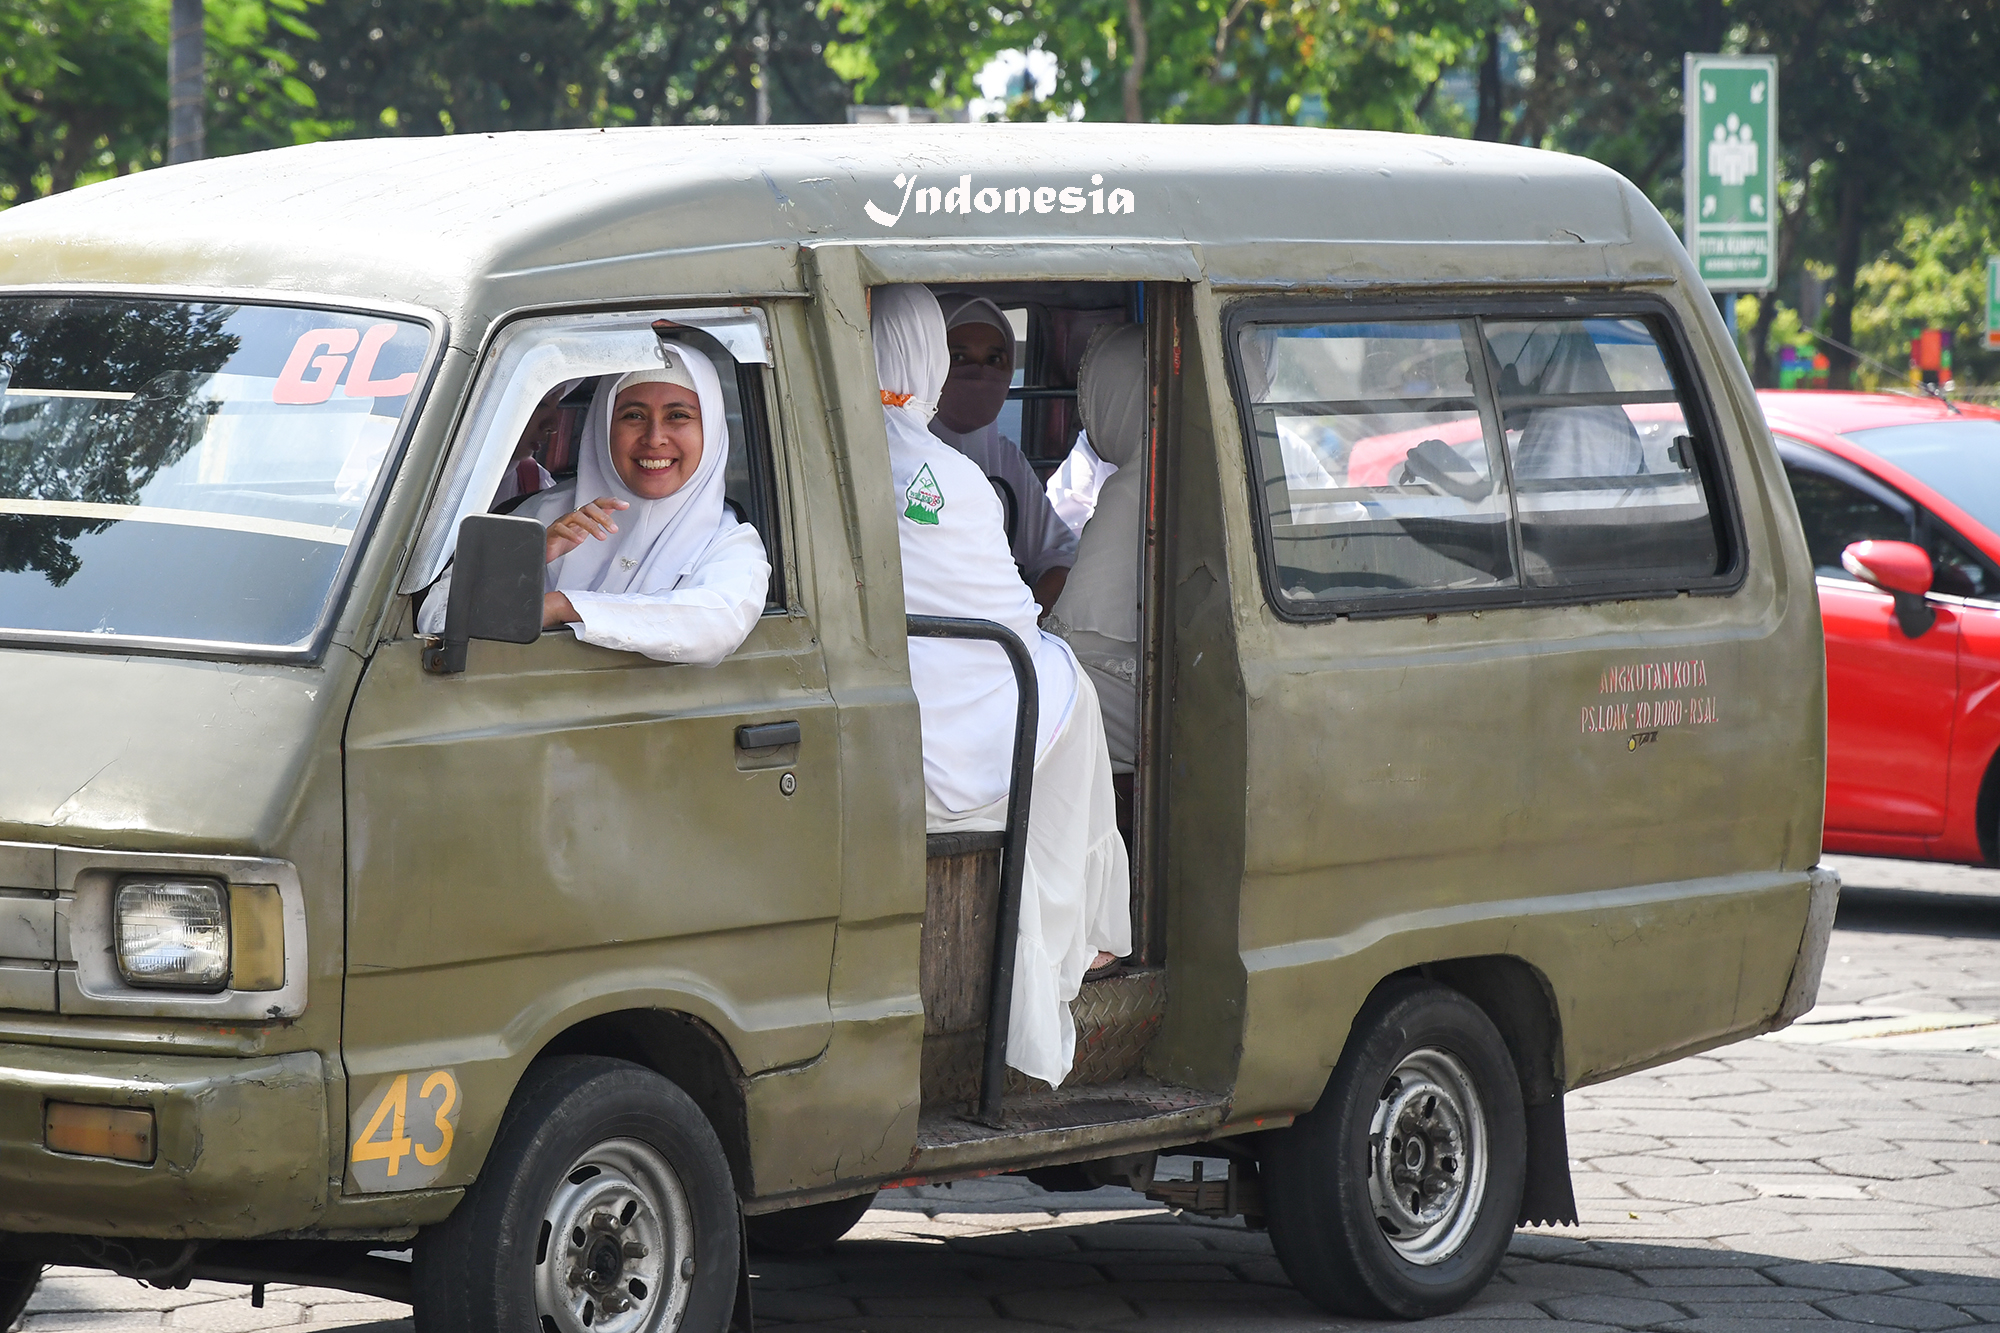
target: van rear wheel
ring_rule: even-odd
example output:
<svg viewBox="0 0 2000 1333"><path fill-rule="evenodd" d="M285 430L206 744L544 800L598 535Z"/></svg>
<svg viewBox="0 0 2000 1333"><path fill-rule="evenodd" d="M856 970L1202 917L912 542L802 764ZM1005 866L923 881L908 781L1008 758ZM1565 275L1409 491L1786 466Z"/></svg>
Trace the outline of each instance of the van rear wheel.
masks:
<svg viewBox="0 0 2000 1333"><path fill-rule="evenodd" d="M420 1333L656 1333L725 1327L735 1301L741 1252L737 1205L726 1159L714 1131L687 1093L657 1074L633 1064L591 1057L561 1057L536 1064L523 1078L481 1173L450 1218L419 1236L414 1274L416 1323Z"/></svg>
<svg viewBox="0 0 2000 1333"><path fill-rule="evenodd" d="M1274 1250L1294 1285L1312 1301L1337 1314L1373 1318L1423 1318L1455 1311L1486 1285L1504 1257L1519 1210L1525 1176L1524 1116L1517 1075L1507 1047L1491 1020L1464 995L1420 981L1402 979L1381 988L1364 1007L1318 1106L1286 1129L1265 1135L1260 1148L1260 1174Z"/></svg>

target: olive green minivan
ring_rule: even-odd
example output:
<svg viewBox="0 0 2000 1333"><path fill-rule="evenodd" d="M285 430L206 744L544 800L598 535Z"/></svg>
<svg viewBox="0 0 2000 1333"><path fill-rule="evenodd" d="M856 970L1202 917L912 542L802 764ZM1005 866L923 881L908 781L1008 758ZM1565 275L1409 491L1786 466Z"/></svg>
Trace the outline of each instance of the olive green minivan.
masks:
<svg viewBox="0 0 2000 1333"><path fill-rule="evenodd" d="M1589 161L1505 146L1288 128L901 127L560 132L330 143L146 172L0 214L0 863L0 1326L22 1309L46 1264L87 1264L149 1281L306 1282L410 1300L422 1329L643 1333L750 1326L749 1251L829 1244L888 1186L1018 1171L1053 1189L1121 1183L1179 1208L1265 1227L1292 1281L1331 1311L1406 1318L1456 1309L1491 1277L1517 1224L1572 1222L1563 1092L1785 1025L1813 1003L1838 886L1819 859L1824 759L1823 654L1812 572L1785 478L1736 353L1672 230L1629 182ZM997 636L984 622L906 617L886 435L868 332L871 288L897 282L990 298L1015 330L1017 372L1001 424L1045 476L1076 456L1078 359L1093 330L1136 323L1147 348L1137 759L1128 812L1134 954L1075 999L1076 1068L1053 1089L1003 1068L1022 831L927 835L910 635ZM574 467L576 405L599 377L657 365L664 336L706 352L728 400L730 506L761 535L773 568L765 614L719 667L668 664L538 630L540 529L497 504L546 399L561 409L531 453L551 477ZM431 594L450 601L439 639L416 628ZM1201 1174L1155 1169L1164 1151L1207 1160Z"/></svg>

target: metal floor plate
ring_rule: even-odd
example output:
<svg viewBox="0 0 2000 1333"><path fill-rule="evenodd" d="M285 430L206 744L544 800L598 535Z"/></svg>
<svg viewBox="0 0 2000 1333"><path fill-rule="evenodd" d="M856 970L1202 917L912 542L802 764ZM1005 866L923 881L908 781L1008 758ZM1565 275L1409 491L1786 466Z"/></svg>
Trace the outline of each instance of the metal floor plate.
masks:
<svg viewBox="0 0 2000 1333"><path fill-rule="evenodd" d="M1116 1083L1012 1094L1006 1098L1000 1129L972 1122L953 1111L927 1111L920 1119L917 1147L919 1154L992 1139L1002 1139L1028 1135L1056 1134L1099 1126L1124 1125L1153 1118L1172 1117L1213 1107L1219 1112L1225 1100L1218 1094L1164 1084L1150 1078L1135 1078Z"/></svg>

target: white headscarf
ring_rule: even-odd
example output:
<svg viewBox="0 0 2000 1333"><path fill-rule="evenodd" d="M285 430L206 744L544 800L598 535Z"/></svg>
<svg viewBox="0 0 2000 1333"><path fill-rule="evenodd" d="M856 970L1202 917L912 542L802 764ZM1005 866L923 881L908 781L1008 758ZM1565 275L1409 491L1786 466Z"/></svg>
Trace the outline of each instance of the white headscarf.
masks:
<svg viewBox="0 0 2000 1333"><path fill-rule="evenodd" d="M980 618L999 622L1017 633L1034 657L1041 694L1039 744L1044 751L1068 717L1076 696L1074 663L1060 644L1038 631L1036 606L1019 577L1006 541L1002 505L979 467L926 429L949 368L945 321L935 297L926 287L906 283L873 290L871 328L889 445L906 609L911 614ZM911 679L920 705L927 790L949 811L975 810L1007 795L1016 697L1012 670L1001 650L991 644L915 638L909 644Z"/></svg>
<svg viewBox="0 0 2000 1333"><path fill-rule="evenodd" d="M601 379L586 418L576 480L576 504L580 506L606 496L625 501L629 507L614 516L619 531L608 540L588 540L547 567L549 589L611 593L671 591L698 562L726 521L724 500L729 446L725 406L717 373L706 356L679 342L662 343L663 367ZM661 499L643 499L625 485L612 462L609 439L611 418L618 394L632 384L662 381L694 388L700 402L703 451L694 474L676 493Z"/></svg>
<svg viewBox="0 0 2000 1333"><path fill-rule="evenodd" d="M1095 509L1081 534L1075 563L1053 613L1068 629L1085 631L1136 644L1139 633L1138 579L1144 512L1147 415L1145 334L1142 325L1122 325L1106 328L1093 337L1079 366L1079 408L1092 450L1119 469L1102 486Z"/></svg>

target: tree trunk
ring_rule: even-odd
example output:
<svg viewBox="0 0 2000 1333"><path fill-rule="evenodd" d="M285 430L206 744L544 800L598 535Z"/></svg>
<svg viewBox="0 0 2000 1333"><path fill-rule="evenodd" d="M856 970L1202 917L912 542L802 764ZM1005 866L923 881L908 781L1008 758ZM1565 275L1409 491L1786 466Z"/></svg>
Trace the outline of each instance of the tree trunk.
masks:
<svg viewBox="0 0 2000 1333"><path fill-rule="evenodd" d="M1707 54L1720 53L1725 30L1723 0L1700 0L1693 49L1696 53Z"/></svg>
<svg viewBox="0 0 2000 1333"><path fill-rule="evenodd" d="M1753 384L1759 388L1776 388L1773 361L1769 346L1770 331L1775 317L1777 305L1775 290L1760 294L1759 312L1751 333L1753 354L1752 371Z"/></svg>
<svg viewBox="0 0 2000 1333"><path fill-rule="evenodd" d="M199 160L205 156L204 108L205 98L204 62L205 52L203 0L172 0L168 59L170 92L167 162L172 164Z"/></svg>
<svg viewBox="0 0 2000 1333"><path fill-rule="evenodd" d="M1485 52L1479 68L1477 109L1473 139L1496 143L1501 137L1502 90L1500 64L1500 32L1496 24L1487 34Z"/></svg>
<svg viewBox="0 0 2000 1333"><path fill-rule="evenodd" d="M1141 97L1141 87L1148 56L1148 33L1141 0L1127 0L1128 21L1130 27L1128 63L1123 82L1124 120L1129 123L1141 123L1144 119Z"/></svg>
<svg viewBox="0 0 2000 1333"><path fill-rule="evenodd" d="M1830 335L1838 344L1853 345L1853 311L1862 237L1863 185L1851 164L1843 172L1840 185L1835 252L1834 296L1830 322ZM1851 389L1856 358L1839 346L1829 347L1829 388Z"/></svg>
<svg viewBox="0 0 2000 1333"><path fill-rule="evenodd" d="M1775 284L1772 291L1762 294L1754 335L1753 381L1758 388L1776 388L1777 381L1773 355L1769 346L1769 335L1776 313L1777 295ZM1797 241L1809 207L1809 191L1801 190L1796 207L1784 211L1778 230L1775 275L1780 281L1792 267L1797 253ZM1810 181L1817 155L1809 148L1801 154L1798 165L1799 179ZM1817 317L1818 311L1805 308L1807 303L1801 300L1799 313L1802 324L1810 329Z"/></svg>

